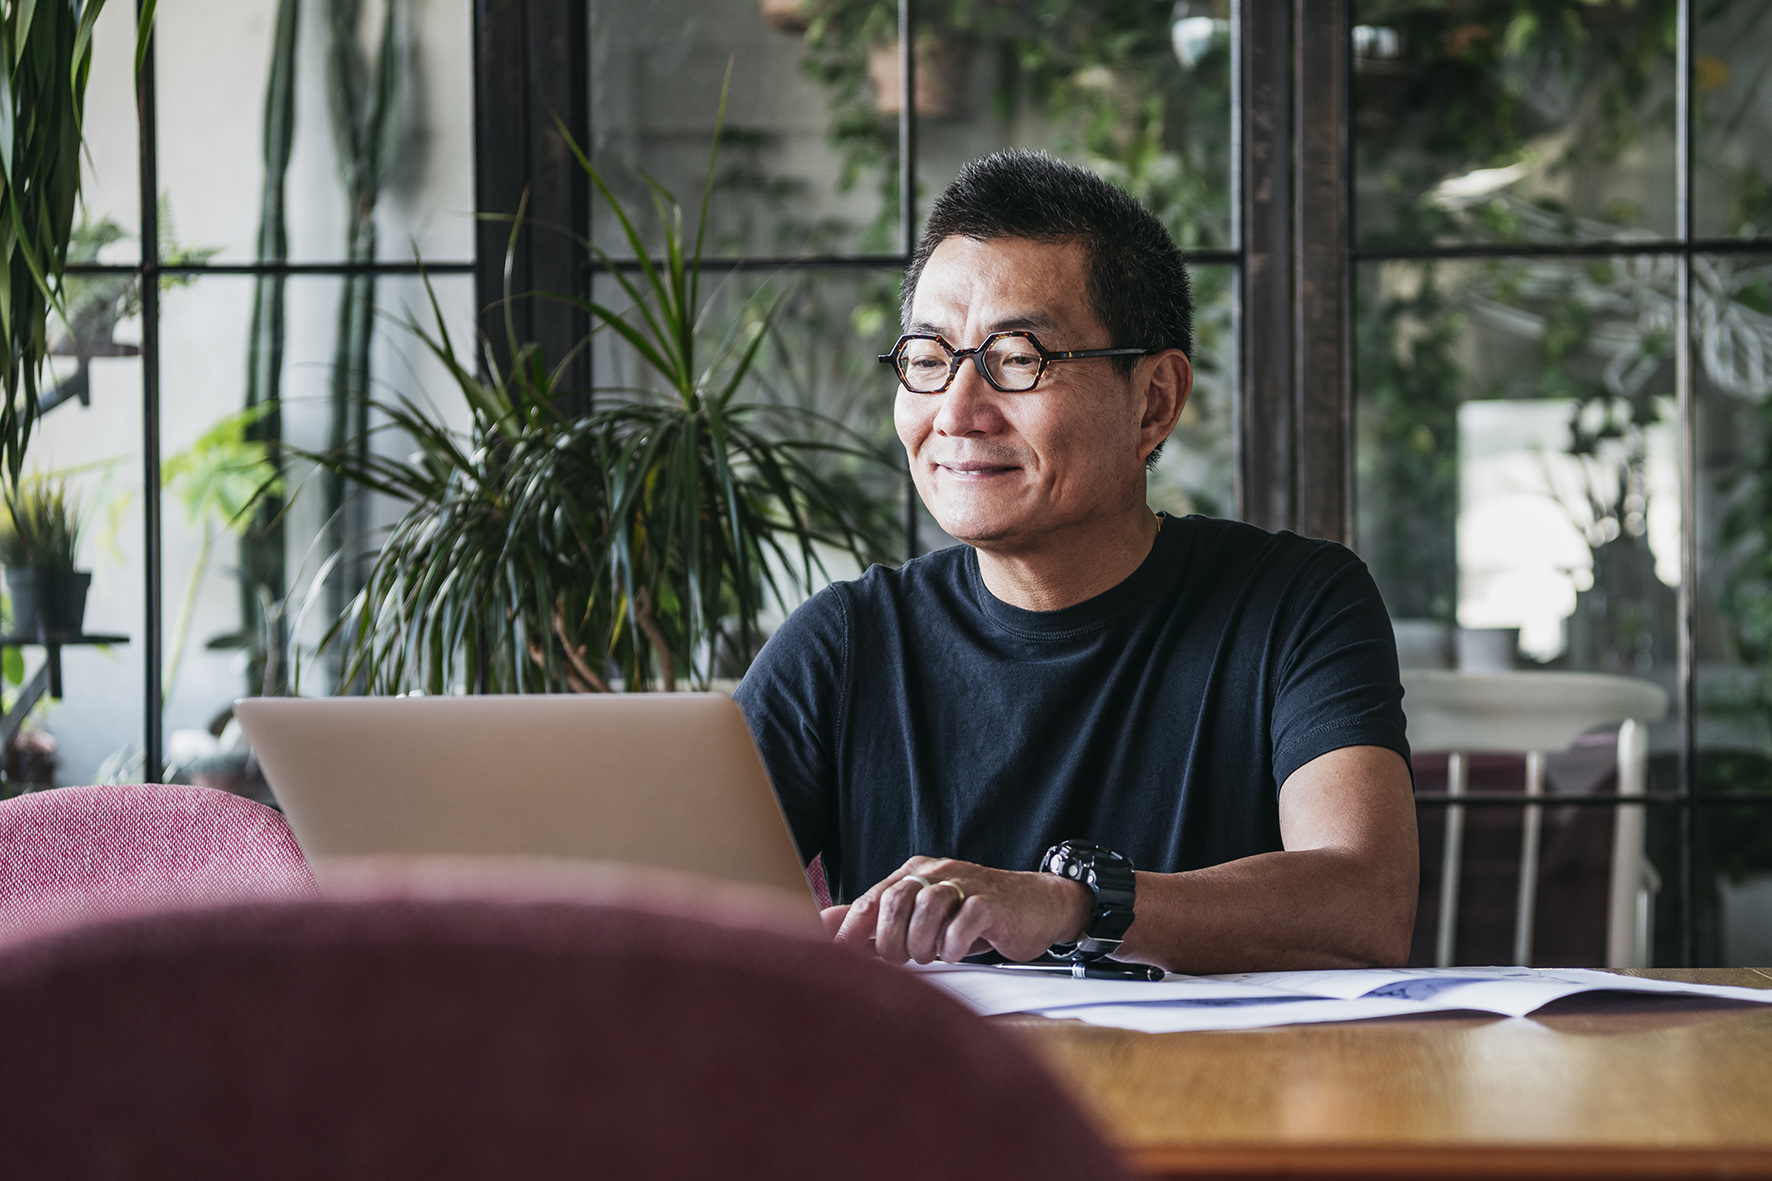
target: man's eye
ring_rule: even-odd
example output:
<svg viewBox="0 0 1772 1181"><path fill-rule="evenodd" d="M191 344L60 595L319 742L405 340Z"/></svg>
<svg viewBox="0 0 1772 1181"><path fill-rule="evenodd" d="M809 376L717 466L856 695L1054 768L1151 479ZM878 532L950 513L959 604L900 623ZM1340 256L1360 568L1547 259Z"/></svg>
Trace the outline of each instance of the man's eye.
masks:
<svg viewBox="0 0 1772 1181"><path fill-rule="evenodd" d="M907 368L927 372L946 369L946 362L938 358L925 356L906 358Z"/></svg>

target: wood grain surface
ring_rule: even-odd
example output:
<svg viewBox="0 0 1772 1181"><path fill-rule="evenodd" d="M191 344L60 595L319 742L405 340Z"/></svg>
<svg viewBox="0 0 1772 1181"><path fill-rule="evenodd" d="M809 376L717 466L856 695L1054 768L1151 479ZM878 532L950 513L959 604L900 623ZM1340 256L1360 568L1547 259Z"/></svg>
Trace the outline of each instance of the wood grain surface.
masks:
<svg viewBox="0 0 1772 1181"><path fill-rule="evenodd" d="M1525 1019L1452 1015L1231 1032L1146 1034L1029 1017L997 1018L1054 1068L1141 1172L1164 1177L1772 1177L1772 1007L1695 998L1610 996L1569 998ZM1761 969L1631 972L1655 978L1772 988L1772 972Z"/></svg>

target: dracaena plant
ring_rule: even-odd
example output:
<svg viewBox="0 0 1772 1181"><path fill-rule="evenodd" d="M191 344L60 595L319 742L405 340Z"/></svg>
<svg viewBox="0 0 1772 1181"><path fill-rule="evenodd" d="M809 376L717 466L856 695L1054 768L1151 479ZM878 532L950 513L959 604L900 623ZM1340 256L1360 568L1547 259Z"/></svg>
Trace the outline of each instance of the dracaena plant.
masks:
<svg viewBox="0 0 1772 1181"><path fill-rule="evenodd" d="M0 466L9 482L16 485L39 406L40 372L48 352L48 316L62 304L61 288L79 191L85 90L91 66L93 30L104 0L0 0ZM139 64L152 18L153 4L144 5L136 55Z"/></svg>
<svg viewBox="0 0 1772 1181"><path fill-rule="evenodd" d="M377 402L387 430L406 434L418 450L406 458L348 449L311 457L363 487L409 503L372 561L365 588L328 630L324 643L340 648L341 685L373 691L581 692L705 685L723 647L750 652L765 606L810 583L832 551L866 562L888 552L894 511L859 478L867 466L890 461L839 425L803 411L744 399L776 304L754 297L724 332L711 329L700 259L713 186L716 147L691 238L674 197L654 184L664 248L655 263L635 222L576 143L571 147L640 262L631 275L598 250L631 307L561 296L622 341L656 381L642 388L597 391L597 408L578 416L562 412L559 382L565 359L551 369L535 345L518 342L507 318L511 364L502 371L485 349L478 370L455 347L433 297L431 326L408 325L451 376L473 415L466 432L449 428L435 411L403 397Z"/></svg>

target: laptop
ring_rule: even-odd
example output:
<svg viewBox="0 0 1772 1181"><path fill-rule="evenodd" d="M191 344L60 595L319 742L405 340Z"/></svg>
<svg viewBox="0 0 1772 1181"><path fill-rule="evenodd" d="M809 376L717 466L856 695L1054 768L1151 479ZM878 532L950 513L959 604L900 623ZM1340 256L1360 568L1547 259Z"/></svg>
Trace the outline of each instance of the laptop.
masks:
<svg viewBox="0 0 1772 1181"><path fill-rule="evenodd" d="M811 887L745 721L732 699L713 693L636 693L632 694L415 697L250 698L237 701L234 710L302 850L319 871L326 859L386 855L541 856L621 862L792 891L812 905Z"/></svg>

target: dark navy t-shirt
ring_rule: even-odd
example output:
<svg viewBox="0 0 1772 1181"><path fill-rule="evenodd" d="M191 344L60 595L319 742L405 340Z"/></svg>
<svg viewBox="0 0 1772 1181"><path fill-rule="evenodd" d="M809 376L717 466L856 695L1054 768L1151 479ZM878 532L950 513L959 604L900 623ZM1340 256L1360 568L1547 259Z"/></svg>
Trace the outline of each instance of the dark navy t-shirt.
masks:
<svg viewBox="0 0 1772 1181"><path fill-rule="evenodd" d="M805 859L821 854L834 900L851 899L917 854L952 857L1001 868L1032 869L1042 851L1063 839L1084 838L1124 853L1141 869L1173 873L1279 849L1278 789L1295 769L1339 747L1374 744L1408 755L1393 632L1366 566L1342 546L1205 517L1165 518L1150 555L1127 580L1086 602L1047 613L1005 604L986 590L973 549L961 545L828 587L799 608L769 641L736 692Z"/></svg>

